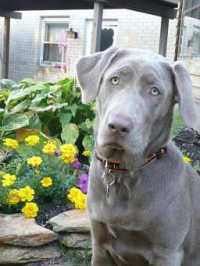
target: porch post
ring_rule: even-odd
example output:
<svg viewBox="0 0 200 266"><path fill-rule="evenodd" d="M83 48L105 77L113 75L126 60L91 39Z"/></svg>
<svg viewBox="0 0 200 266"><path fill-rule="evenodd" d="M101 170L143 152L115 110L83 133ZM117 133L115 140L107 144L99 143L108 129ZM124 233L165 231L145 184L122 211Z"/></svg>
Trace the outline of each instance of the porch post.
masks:
<svg viewBox="0 0 200 266"><path fill-rule="evenodd" d="M8 78L9 70L9 56L10 38L10 17L5 17L4 20L4 28L3 39L2 62L2 75L1 73L2 78Z"/></svg>
<svg viewBox="0 0 200 266"><path fill-rule="evenodd" d="M94 12L93 25L92 42L92 51L90 52L96 52L100 51L101 37L102 24L103 16L103 6L104 6L102 1L95 1L94 4Z"/></svg>
<svg viewBox="0 0 200 266"><path fill-rule="evenodd" d="M169 19L165 17L162 17L161 20L160 38L159 45L159 54L164 55L162 56L166 56L167 52L167 48L168 34L169 23Z"/></svg>
<svg viewBox="0 0 200 266"><path fill-rule="evenodd" d="M185 4L185 0L180 0L179 4L178 13L178 21L177 26L176 39L175 50L174 57L174 61L176 61L180 55L181 49L181 45L183 32L184 22L184 16Z"/></svg>

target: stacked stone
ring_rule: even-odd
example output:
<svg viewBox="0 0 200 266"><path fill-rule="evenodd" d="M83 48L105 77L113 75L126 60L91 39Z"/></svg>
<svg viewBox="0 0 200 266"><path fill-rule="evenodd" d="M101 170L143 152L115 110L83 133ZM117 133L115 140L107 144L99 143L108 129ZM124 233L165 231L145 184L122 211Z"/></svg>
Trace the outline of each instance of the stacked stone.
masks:
<svg viewBox="0 0 200 266"><path fill-rule="evenodd" d="M62 261L60 249L60 243L65 246L69 250L71 249L79 251L90 250L91 244L89 231L90 231L89 221L86 211L72 210L60 214L57 216L50 219L48 223L53 227L53 231L36 224L35 219L26 219L20 214L12 214L10 215L0 214L0 265L15 265L24 264L28 266L35 265L63 265L62 262L57 264L56 261Z"/></svg>
<svg viewBox="0 0 200 266"><path fill-rule="evenodd" d="M67 247L67 248L86 249L91 249L90 228L89 219L87 214L85 211L77 210L70 210L72 211L67 211L58 215L58 216L54 217L47 222L53 227L53 231L59 234L59 239L63 245Z"/></svg>

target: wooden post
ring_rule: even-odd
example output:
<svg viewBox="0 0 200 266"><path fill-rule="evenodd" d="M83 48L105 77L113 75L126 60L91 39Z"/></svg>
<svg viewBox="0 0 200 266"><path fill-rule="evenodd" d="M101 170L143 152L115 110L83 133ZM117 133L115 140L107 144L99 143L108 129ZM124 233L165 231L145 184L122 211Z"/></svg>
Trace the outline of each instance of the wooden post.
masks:
<svg viewBox="0 0 200 266"><path fill-rule="evenodd" d="M95 1L94 4L94 11L93 28L92 45L92 49L91 53L100 51L101 37L102 24L103 16L103 2L101 1Z"/></svg>
<svg viewBox="0 0 200 266"><path fill-rule="evenodd" d="M4 20L4 27L3 42L3 46L2 63L2 78L8 78L9 70L9 56L10 38L10 17L5 17Z"/></svg>
<svg viewBox="0 0 200 266"><path fill-rule="evenodd" d="M181 46L183 30L184 22L184 16L185 2L184 0L180 0L179 4L178 15L177 31L176 36L176 41L175 48L174 61L178 61L177 60L180 54L181 50Z"/></svg>
<svg viewBox="0 0 200 266"><path fill-rule="evenodd" d="M168 33L169 23L169 19L165 17L162 17L161 20L161 26L160 35L159 50L159 54L164 55L162 56L166 56L167 50Z"/></svg>

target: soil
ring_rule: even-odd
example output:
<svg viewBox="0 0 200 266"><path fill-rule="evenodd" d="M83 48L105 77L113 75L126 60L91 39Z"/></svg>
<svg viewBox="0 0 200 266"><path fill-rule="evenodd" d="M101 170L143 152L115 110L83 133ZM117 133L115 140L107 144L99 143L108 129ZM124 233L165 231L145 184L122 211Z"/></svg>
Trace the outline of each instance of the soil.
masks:
<svg viewBox="0 0 200 266"><path fill-rule="evenodd" d="M65 203L45 203L44 205L40 207L40 211L38 216L37 216L36 220L38 224L46 227L50 229L51 227L47 222L49 219L59 214L68 210L72 209L73 207L72 205L68 205Z"/></svg>

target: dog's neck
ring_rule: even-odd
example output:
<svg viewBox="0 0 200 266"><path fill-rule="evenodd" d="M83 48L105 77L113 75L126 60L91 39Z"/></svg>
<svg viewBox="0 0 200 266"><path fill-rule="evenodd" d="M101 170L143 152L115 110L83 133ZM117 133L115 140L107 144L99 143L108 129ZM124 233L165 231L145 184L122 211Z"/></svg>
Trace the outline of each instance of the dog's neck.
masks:
<svg viewBox="0 0 200 266"><path fill-rule="evenodd" d="M108 196L109 194L110 187L116 184L121 182L121 176L124 175L128 174L131 176L133 175L132 171L126 168L124 168L125 163L119 160L109 160L102 158L95 150L95 156L97 160L101 162L104 171L102 177L103 182L106 188L106 192ZM134 173L134 175L140 170L141 170L146 167L154 161L162 159L163 157L167 152L167 148L166 147L162 147L155 153L153 153L147 157L145 161Z"/></svg>

